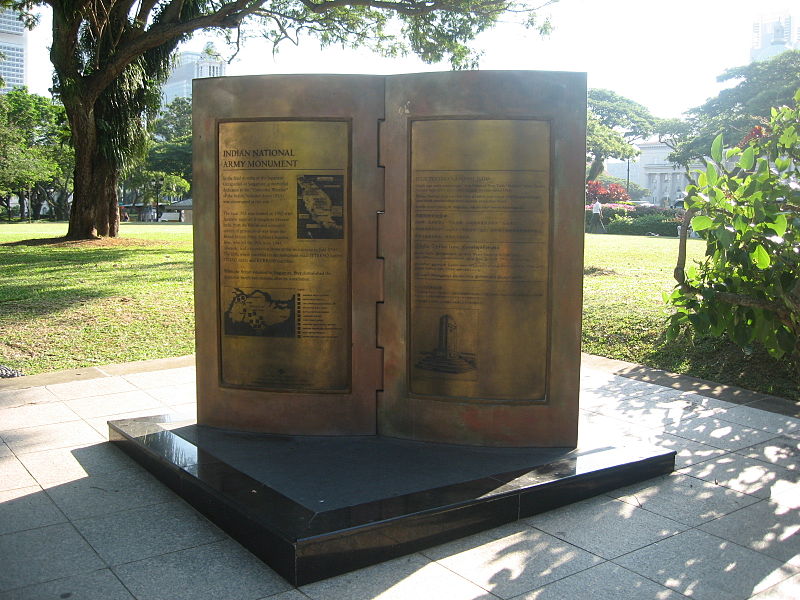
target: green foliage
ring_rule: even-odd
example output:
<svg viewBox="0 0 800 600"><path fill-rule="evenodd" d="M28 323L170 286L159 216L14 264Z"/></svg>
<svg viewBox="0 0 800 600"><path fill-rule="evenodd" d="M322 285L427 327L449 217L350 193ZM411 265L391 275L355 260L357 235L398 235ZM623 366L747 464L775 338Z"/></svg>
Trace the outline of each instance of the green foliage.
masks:
<svg viewBox="0 0 800 600"><path fill-rule="evenodd" d="M146 160L145 167L148 171L169 173L178 176L187 182L191 183L192 177L192 111L191 100L186 98L178 97L162 110L153 125L151 141Z"/></svg>
<svg viewBox="0 0 800 600"><path fill-rule="evenodd" d="M4 133L0 133L0 195L13 193L29 200L34 216L39 214L42 205L46 202L52 209L51 213L66 216L66 200L71 190L70 184L74 161L74 152L69 143L69 132L63 106L55 100L29 93L25 87L15 89L0 97L0 128Z"/></svg>
<svg viewBox="0 0 800 600"><path fill-rule="evenodd" d="M588 95L587 136L587 162L590 166L587 175L587 181L595 180L603 171L604 161L608 158L626 159L634 157L639 153L631 143L633 139L645 137L653 133L656 120L645 107L610 90L598 89L590 89Z"/></svg>
<svg viewBox="0 0 800 600"><path fill-rule="evenodd" d="M680 223L674 215L663 212L648 214L637 216L616 216L611 219L607 227L607 233L625 235L653 235L671 237L677 237L677 230Z"/></svg>
<svg viewBox="0 0 800 600"><path fill-rule="evenodd" d="M23 89L16 89L0 97L0 195L4 195L26 191L39 181L52 179L57 173L58 165L52 156L51 148L55 135L55 109L50 101L42 97L29 94Z"/></svg>
<svg viewBox="0 0 800 600"><path fill-rule="evenodd" d="M88 242L13 243L38 237L53 238L65 235L66 223L0 224L0 338L0 363L17 368L28 374L99 365L191 354L194 349L194 323L192 273L192 227L184 225L122 223L123 238Z"/></svg>
<svg viewBox="0 0 800 600"><path fill-rule="evenodd" d="M177 97L159 112L158 117L153 124L152 131L153 135L157 141L173 141L180 138L184 138L192 135L192 104L191 99L181 97Z"/></svg>
<svg viewBox="0 0 800 600"><path fill-rule="evenodd" d="M719 81L739 80L738 84L722 91L704 104L689 111L687 122L665 122L659 130L664 132L663 140L675 150L671 157L676 163L687 166L694 161L703 161L716 137L721 134L728 143L737 144L756 126L766 124L770 119L772 107L792 104L793 95L800 86L800 50L789 50L767 61L760 61L728 70L718 77Z"/></svg>
<svg viewBox="0 0 800 600"><path fill-rule="evenodd" d="M454 69L474 67L478 58L469 46L476 36L494 25L503 14L546 33L550 23L536 23L534 8L519 2L500 0L245 0L233 2L208 2L204 0L169 0L135 3L127 2L105 5L67 0L6 0L26 19L32 18L36 7L46 5L53 9L53 41L50 55L55 71L54 88L65 106L70 125L76 157L73 207L67 236L73 239L89 239L99 236L117 236L118 224L116 189L121 172L143 158L148 148L147 125L156 115L160 102L160 86L169 74L173 51L197 30L222 30L237 47L253 32L273 43L275 49L284 41L297 44L306 36L317 40L322 47L334 44L367 48L390 57L413 52L429 63L448 58Z"/></svg>
<svg viewBox="0 0 800 600"><path fill-rule="evenodd" d="M787 358L774 359L761 346L755 345L751 354L746 355L727 338L695 335L666 341L665 306L662 299L662 292L670 293L674 283L672 277L679 240L674 237L595 235L585 237L585 266L582 332L582 352L623 360L656 368L798 400L800 396L800 373ZM688 260L703 259L705 248L705 240L689 239L686 245Z"/></svg>
<svg viewBox="0 0 800 600"><path fill-rule="evenodd" d="M713 140L706 169L697 175L697 185L688 186L686 204L691 225L707 242L706 257L687 269L680 256L675 275L680 285L665 299L676 309L670 320L668 335L673 339L683 327L689 325L698 333L718 336L725 333L736 343L746 349L760 342L773 356L798 355L800 332L800 174L800 89L795 95L795 106L772 109L769 125L744 148L724 149L722 135Z"/></svg>
<svg viewBox="0 0 800 600"><path fill-rule="evenodd" d="M607 227L610 221L618 217L626 217L635 211L634 207L629 205L604 205L602 209L601 219L604 225ZM585 224L584 229L586 230L591 220L592 214L591 205L587 205L585 208Z"/></svg>
<svg viewBox="0 0 800 600"><path fill-rule="evenodd" d="M639 185L633 182L628 182L624 179L611 176L606 174L602 174L595 179L606 186L610 184L615 184L621 187L626 188L631 200L641 200L644 196L649 195L650 190Z"/></svg>

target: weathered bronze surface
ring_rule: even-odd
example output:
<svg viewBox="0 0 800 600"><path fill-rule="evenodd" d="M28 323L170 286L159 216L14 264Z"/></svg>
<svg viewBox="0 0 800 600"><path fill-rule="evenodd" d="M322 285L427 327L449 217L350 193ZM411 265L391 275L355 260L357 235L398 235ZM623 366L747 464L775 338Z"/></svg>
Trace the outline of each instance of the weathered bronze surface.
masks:
<svg viewBox="0 0 800 600"><path fill-rule="evenodd" d="M350 312L348 243L349 217L349 126L345 121L299 121L257 120L219 123L219 275L222 384L275 391L348 391L350 387Z"/></svg>
<svg viewBox="0 0 800 600"><path fill-rule="evenodd" d="M547 121L525 120L451 119L414 121L411 125L410 333L409 374L411 394L454 399L545 400L548 329L548 272L550 206L550 133Z"/></svg>
<svg viewBox="0 0 800 600"><path fill-rule="evenodd" d="M580 348L586 80L584 74L482 71L386 76L264 76L194 81L195 270L199 424L280 434L379 434L410 439L492 446L576 446L577 436Z"/></svg>
<svg viewBox="0 0 800 600"><path fill-rule="evenodd" d="M376 391L381 385L382 350L375 345L376 305L381 299L381 261L376 258L377 214L382 208L383 182L376 143L384 98L383 78L367 76L289 76L235 77L195 80L193 95L193 144L196 343L198 422L203 425L282 434L367 435L376 433Z"/></svg>
<svg viewBox="0 0 800 600"><path fill-rule="evenodd" d="M385 214L380 217L380 255L384 260L384 300L378 311L378 344L384 349L384 380L378 403L378 431L385 435L421 440L495 446L573 446L577 443L582 265L586 79L584 74L516 71L483 71L397 75L386 79L386 119L381 129L381 160L386 169ZM429 170L444 170L451 179L435 180ZM481 205L481 218L472 218L466 208Z"/></svg>

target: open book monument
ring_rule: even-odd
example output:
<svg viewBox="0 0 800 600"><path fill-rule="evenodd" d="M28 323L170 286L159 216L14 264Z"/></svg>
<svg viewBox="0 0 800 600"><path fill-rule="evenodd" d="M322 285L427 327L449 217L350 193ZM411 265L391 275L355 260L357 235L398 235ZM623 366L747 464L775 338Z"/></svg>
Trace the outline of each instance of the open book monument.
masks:
<svg viewBox="0 0 800 600"><path fill-rule="evenodd" d="M427 547L674 470L674 452L604 443L578 445L586 104L585 74L487 71L380 76L316 75L260 76L194 80L194 215L197 360L197 423L162 416L112 422L112 439L289 581L300 585Z"/></svg>

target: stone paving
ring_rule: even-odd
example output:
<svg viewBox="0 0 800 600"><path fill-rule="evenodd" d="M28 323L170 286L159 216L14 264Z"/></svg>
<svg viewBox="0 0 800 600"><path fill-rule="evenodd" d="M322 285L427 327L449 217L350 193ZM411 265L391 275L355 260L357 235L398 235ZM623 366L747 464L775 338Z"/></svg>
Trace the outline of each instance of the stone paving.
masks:
<svg viewBox="0 0 800 600"><path fill-rule="evenodd" d="M633 365L623 377L610 361L586 356L582 373L580 445L651 443L677 451L677 472L418 553L295 589L106 441L108 420L169 412L190 416L194 413L194 365L191 357L26 377L0 382L0 600L367 600L475 600L479 599L548 600L720 599L798 600L800 593L800 423L791 404L734 389L724 390L666 373L649 377Z"/></svg>

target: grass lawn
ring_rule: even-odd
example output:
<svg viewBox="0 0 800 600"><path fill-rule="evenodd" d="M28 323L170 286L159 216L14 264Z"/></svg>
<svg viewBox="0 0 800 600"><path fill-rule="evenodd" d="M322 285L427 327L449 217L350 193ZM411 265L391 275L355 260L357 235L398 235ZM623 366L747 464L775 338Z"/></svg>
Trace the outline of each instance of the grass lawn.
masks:
<svg viewBox="0 0 800 600"><path fill-rule="evenodd" d="M662 291L671 291L675 284L672 273L676 262L678 238L608 235L587 235L585 239L584 278L583 351L723 383L794 399L800 399L800 376L788 361L775 361L763 349L755 348L749 356L726 339L681 337L670 343L664 341L665 321L668 313L662 299ZM688 240L687 265L703 256L706 244L701 240Z"/></svg>
<svg viewBox="0 0 800 600"><path fill-rule="evenodd" d="M192 268L192 230L190 225L122 223L120 239L95 242L36 243L27 240L58 237L66 233L66 223L0 224L0 364L19 369L28 374L88 366L183 355L194 352ZM583 351L800 400L800 378L787 362L777 362L758 350L748 356L725 340L680 338L668 344L663 341L666 313L660 294L675 286L672 277L678 241L674 238L603 235L587 235L585 255ZM705 248L701 240L689 240L690 257L701 257Z"/></svg>
<svg viewBox="0 0 800 600"><path fill-rule="evenodd" d="M95 242L64 242L55 244L13 243L34 238L53 238L66 234L66 223L0 224L0 356L0 364L16 368L28 374L89 366L190 354L194 351L193 287L192 270L192 229L190 225L122 223L120 239Z"/></svg>

